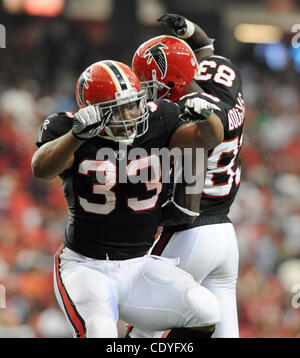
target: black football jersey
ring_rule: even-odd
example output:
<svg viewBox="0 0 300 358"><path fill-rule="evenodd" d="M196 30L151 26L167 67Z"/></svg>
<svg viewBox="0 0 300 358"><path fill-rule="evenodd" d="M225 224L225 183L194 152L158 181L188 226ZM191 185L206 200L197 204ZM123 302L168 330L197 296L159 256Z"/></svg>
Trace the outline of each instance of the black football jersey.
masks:
<svg viewBox="0 0 300 358"><path fill-rule="evenodd" d="M223 101L233 106L235 106L239 93L243 96L242 87L242 82L240 72L234 63L230 60L221 56L213 55L200 59L197 74L194 78L200 87L207 93L209 93L217 97Z"/></svg>
<svg viewBox="0 0 300 358"><path fill-rule="evenodd" d="M200 204L200 214L199 219L196 219L193 225L194 226L204 221L201 219L205 216L225 216L229 213L230 207L235 197L239 187L241 174L240 151L243 138L243 133L245 110L245 105L241 94L239 91L234 105L226 103L216 96L206 93L199 94L197 93L184 96L178 103L183 111L186 99L197 96L217 105L222 111L214 111L221 119L224 129L224 141L208 152L207 169L204 187Z"/></svg>
<svg viewBox="0 0 300 358"><path fill-rule="evenodd" d="M63 181L63 188L69 211L69 217L63 241L67 247L83 255L97 259L126 259L144 255L153 243L158 226L161 221L161 205L165 200L167 184L162 184L162 177L169 175L163 172L160 158L153 149L167 148L172 135L182 123L179 119L180 110L176 104L163 100L149 103L150 113L148 130L143 136L136 138L132 145L127 147L116 142L99 137L92 138L84 142L74 154L74 163L71 169L64 172L60 176ZM36 145L40 146L65 134L72 129L72 114L67 112L54 114L46 119L39 129ZM142 172L148 180L141 182L137 178L142 177Z"/></svg>

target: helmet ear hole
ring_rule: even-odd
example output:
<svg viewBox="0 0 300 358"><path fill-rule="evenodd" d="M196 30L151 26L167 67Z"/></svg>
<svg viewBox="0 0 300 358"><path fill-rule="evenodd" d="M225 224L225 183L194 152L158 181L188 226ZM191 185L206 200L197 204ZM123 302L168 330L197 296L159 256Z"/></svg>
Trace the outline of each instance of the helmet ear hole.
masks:
<svg viewBox="0 0 300 358"><path fill-rule="evenodd" d="M167 85L169 88L173 88L175 85L176 84L172 81L169 81L167 84Z"/></svg>

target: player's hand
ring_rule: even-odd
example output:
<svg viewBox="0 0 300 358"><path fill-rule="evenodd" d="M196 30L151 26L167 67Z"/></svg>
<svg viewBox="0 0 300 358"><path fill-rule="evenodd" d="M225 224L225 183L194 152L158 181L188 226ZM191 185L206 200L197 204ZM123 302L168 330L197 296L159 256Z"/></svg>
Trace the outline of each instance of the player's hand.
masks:
<svg viewBox="0 0 300 358"><path fill-rule="evenodd" d="M158 22L162 22L176 35L181 36L185 35L187 29L187 25L186 20L183 16L175 14L163 14L165 15L161 15L157 20Z"/></svg>
<svg viewBox="0 0 300 358"><path fill-rule="evenodd" d="M85 140L96 136L103 130L107 122L108 118L102 118L98 107L96 107L91 105L81 109L76 113L74 115L72 131L75 137L81 140Z"/></svg>
<svg viewBox="0 0 300 358"><path fill-rule="evenodd" d="M212 111L217 110L217 111L221 111L221 109L216 105L207 101L204 99L197 97L196 98L188 99L185 103L185 111L182 116L181 114L181 119L186 120L199 121L208 119L210 116Z"/></svg>

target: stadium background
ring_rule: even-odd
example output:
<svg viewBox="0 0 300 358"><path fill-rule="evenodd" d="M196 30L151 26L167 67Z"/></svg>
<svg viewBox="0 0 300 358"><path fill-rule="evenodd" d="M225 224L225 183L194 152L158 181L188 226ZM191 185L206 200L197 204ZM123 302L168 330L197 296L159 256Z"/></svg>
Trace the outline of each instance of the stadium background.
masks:
<svg viewBox="0 0 300 358"><path fill-rule="evenodd" d="M54 296L52 284L52 258L60 243L66 219L66 207L59 180L41 181L32 177L30 166L37 128L46 116L56 111L75 110L74 89L78 76L86 66L101 59L117 59L129 64L135 49L145 40L168 31L154 20L162 13L170 12L182 14L201 26L215 41L216 53L231 58L241 70L247 108L245 137L242 151L243 169L241 186L230 215L236 227L240 252L239 276L237 284L240 331L241 337L300 337L300 304L297 300L300 289L300 91L299 85L300 53L291 27L300 20L300 1L292 0L241 1L235 0L212 0L206 1L184 0L3 0L0 4L0 23L6 28L6 48L0 48L0 282L5 289L6 297L5 308L0 308L0 337L70 337L70 333ZM273 25L261 27L256 25Z"/></svg>

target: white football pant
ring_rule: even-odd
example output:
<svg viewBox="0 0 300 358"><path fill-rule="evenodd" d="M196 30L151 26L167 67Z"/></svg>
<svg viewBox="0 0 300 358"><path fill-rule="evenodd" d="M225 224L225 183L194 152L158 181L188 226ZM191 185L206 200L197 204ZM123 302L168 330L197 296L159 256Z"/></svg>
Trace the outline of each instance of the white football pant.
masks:
<svg viewBox="0 0 300 358"><path fill-rule="evenodd" d="M114 338L118 337L117 324L118 318L145 331L161 331L176 327L200 327L213 325L220 320L220 307L218 301L210 291L196 283L191 275L177 267L178 260L159 257L150 255L123 261L97 260L83 256L63 246L58 251L55 257L54 284L56 298L73 330L75 337L85 337Z"/></svg>
<svg viewBox="0 0 300 358"><path fill-rule="evenodd" d="M231 223L221 223L223 224L206 225L175 233L169 240L160 256L172 258L173 257L180 257L179 267L191 274L197 282L212 292L219 301L221 308L221 321L217 323L212 338L239 338L237 307L236 298L236 284L238 273L238 267L239 257L237 240L234 228ZM130 334L131 338L146 337L162 337L163 332L155 332L157 333L143 331L134 328Z"/></svg>

